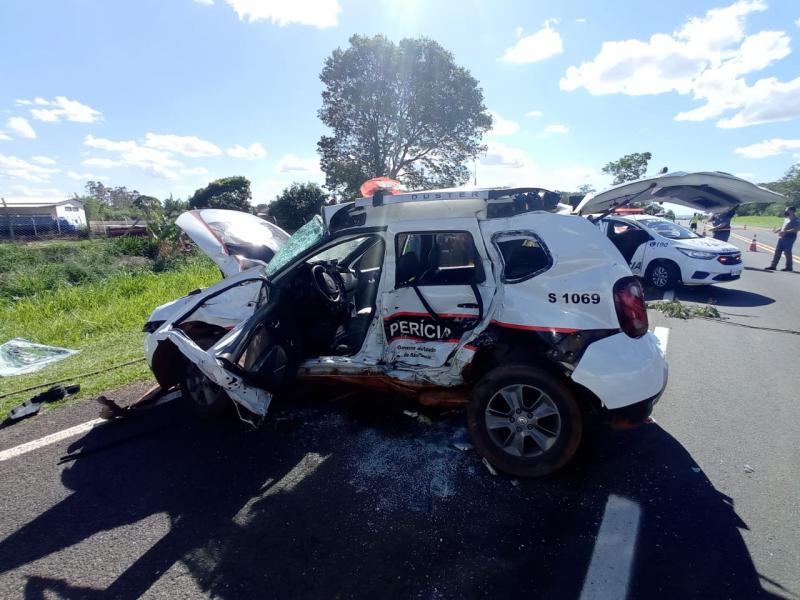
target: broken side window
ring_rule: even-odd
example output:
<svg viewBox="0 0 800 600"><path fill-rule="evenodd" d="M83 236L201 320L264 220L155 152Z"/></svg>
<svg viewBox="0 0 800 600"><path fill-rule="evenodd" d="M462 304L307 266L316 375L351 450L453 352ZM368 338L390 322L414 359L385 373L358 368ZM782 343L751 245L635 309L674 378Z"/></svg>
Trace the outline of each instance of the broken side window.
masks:
<svg viewBox="0 0 800 600"><path fill-rule="evenodd" d="M528 279L549 269L552 264L552 259L548 251L539 238L534 233L522 232L503 234L496 237L494 241L502 256L504 265L503 280L508 283L514 283Z"/></svg>

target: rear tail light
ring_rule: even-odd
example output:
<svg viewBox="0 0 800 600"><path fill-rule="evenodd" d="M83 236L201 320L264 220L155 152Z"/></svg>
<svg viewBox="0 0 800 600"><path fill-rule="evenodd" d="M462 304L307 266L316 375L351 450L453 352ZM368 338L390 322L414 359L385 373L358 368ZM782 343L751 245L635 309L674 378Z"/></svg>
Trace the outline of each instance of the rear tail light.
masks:
<svg viewBox="0 0 800 600"><path fill-rule="evenodd" d="M616 282L613 289L614 301L620 327L628 336L635 338L643 336L648 330L648 322L643 287L635 277L625 277Z"/></svg>

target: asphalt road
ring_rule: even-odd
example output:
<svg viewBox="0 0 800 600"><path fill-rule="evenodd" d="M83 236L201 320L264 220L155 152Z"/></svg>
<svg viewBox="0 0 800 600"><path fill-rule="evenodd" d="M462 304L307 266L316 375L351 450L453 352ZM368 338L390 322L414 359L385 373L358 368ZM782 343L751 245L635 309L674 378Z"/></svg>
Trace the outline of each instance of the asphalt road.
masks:
<svg viewBox="0 0 800 600"><path fill-rule="evenodd" d="M330 393L301 389L291 403L278 405L258 431L234 420L212 426L186 419L177 402L160 406L135 419L119 421L0 462L0 598L275 597L526 597L737 598L800 597L800 414L796 367L800 336L783 330L800 331L800 274L762 271L770 259L764 251L747 254L743 280L722 286L678 290L679 300L715 303L728 321L676 320L651 312L651 326L669 327L670 383L655 412L656 423L620 433L596 432L586 440L573 463L553 477L525 482L490 474L473 451L459 451L452 443L466 439L462 413L434 414L430 425L402 414L402 406L371 395L337 399ZM84 401L0 431L0 452L97 417L97 406Z"/></svg>

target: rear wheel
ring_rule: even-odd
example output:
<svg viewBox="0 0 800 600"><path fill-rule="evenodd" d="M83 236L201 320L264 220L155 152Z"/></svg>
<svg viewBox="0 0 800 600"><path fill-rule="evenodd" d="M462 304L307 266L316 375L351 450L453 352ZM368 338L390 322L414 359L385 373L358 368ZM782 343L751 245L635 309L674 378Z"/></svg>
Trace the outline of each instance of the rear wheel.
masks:
<svg viewBox="0 0 800 600"><path fill-rule="evenodd" d="M474 387L468 407L468 424L472 439L478 451L500 470L512 475L524 477L536 477L549 474L565 465L576 452L582 435L583 425L582 414L573 395L565 385L555 377L530 365L519 364L499 367L486 374Z"/></svg>
<svg viewBox="0 0 800 600"><path fill-rule="evenodd" d="M229 410L231 401L225 392L205 375L195 365L191 364L187 368L180 385L184 402L188 410L197 417L208 420L220 417Z"/></svg>
<svg viewBox="0 0 800 600"><path fill-rule="evenodd" d="M677 286L680 275L679 269L675 264L668 262L654 262L648 268L645 277L646 284L654 288L661 290L668 290L673 289Z"/></svg>

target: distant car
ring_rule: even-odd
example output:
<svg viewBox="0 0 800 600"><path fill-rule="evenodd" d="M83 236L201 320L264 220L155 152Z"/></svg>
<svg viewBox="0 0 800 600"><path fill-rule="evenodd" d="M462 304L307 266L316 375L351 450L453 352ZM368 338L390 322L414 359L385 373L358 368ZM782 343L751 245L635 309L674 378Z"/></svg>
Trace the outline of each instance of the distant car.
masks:
<svg viewBox="0 0 800 600"><path fill-rule="evenodd" d="M647 215L611 216L602 219L596 223L622 254L634 274L642 278L646 284L658 289L672 289L679 283L686 285L697 285L733 281L740 278L743 268L741 251L734 245L711 238L701 237L685 227L663 218Z"/></svg>
<svg viewBox="0 0 800 600"><path fill-rule="evenodd" d="M621 184L596 194L587 195L574 210L577 214L588 216L606 235L618 249L635 275L643 279L647 285L663 290L672 289L680 283L687 285L713 284L739 279L743 270L741 253L737 247L726 242L700 236L689 229L666 219L649 215L614 215L613 211L632 202L668 202L688 207L700 212L721 213L744 203L764 203L785 200L781 195L726 173L716 172L700 172L694 173L677 172Z"/></svg>

